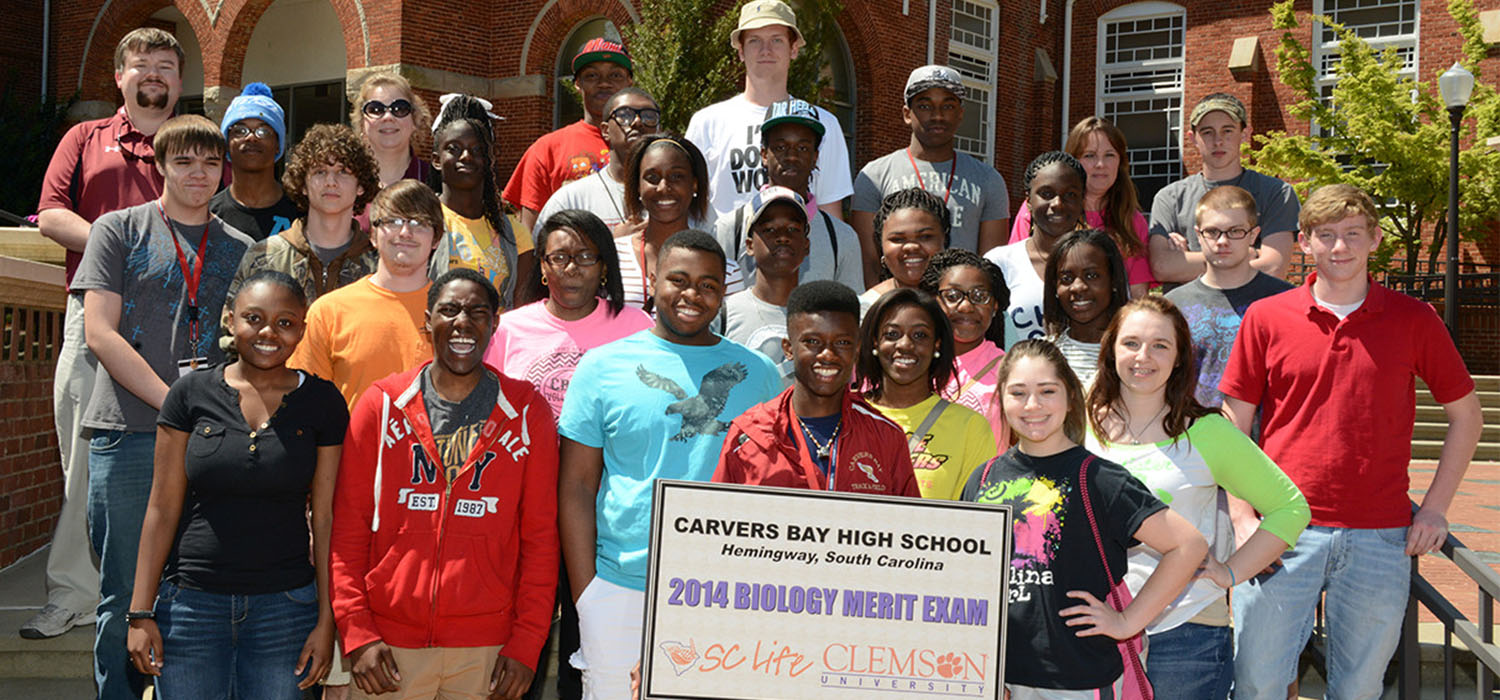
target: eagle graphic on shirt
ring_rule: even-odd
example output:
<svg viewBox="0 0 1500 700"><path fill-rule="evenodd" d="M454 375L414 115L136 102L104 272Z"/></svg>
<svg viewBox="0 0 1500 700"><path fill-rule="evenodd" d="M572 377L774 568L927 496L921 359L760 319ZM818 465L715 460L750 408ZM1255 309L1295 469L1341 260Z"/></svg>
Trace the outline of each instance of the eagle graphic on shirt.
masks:
<svg viewBox="0 0 1500 700"><path fill-rule="evenodd" d="M734 362L722 365L706 373L700 382L698 395L690 397L675 381L647 370L642 364L637 367L637 375L646 386L664 391L678 400L665 408L666 415L677 414L682 417L682 428L670 439L674 441L684 441L700 435L712 435L725 432L729 426L728 422L717 420L726 403L728 395L732 388L747 378L748 372L745 364Z"/></svg>

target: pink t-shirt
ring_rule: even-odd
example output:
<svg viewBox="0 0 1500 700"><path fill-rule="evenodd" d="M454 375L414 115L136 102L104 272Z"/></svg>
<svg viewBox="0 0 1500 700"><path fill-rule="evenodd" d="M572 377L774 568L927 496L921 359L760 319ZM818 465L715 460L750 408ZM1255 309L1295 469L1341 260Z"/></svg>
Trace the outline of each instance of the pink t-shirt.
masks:
<svg viewBox="0 0 1500 700"><path fill-rule="evenodd" d="M1148 249L1149 228L1146 220L1140 211L1136 211L1133 218L1133 226L1141 243L1143 252L1141 255L1126 259L1125 264L1130 284L1152 284L1156 282L1150 268L1148 255L1144 252ZM1013 221L1009 243L1021 242L1030 236L1031 217L1027 203L1023 202ZM1085 211L1085 220L1088 227L1099 228L1104 227L1104 215L1102 211Z"/></svg>
<svg viewBox="0 0 1500 700"><path fill-rule="evenodd" d="M998 389L997 383L1000 360L1004 355L1004 351L992 342L982 341L977 347L957 357L954 375L941 394L944 398L975 411L984 417L989 423L996 440L997 453L1004 452L1008 447L1010 429L1006 423L997 393ZM967 389L960 396L958 391L966 385ZM978 379L971 384L970 380L977 375Z"/></svg>
<svg viewBox="0 0 1500 700"><path fill-rule="evenodd" d="M483 360L508 376L529 381L550 405L555 417L560 409L573 372L586 351L654 326L652 319L639 309L627 306L617 315L610 317L607 304L600 300L593 312L577 321L565 321L554 316L545 308L545 301L538 301L505 313L500 318Z"/></svg>

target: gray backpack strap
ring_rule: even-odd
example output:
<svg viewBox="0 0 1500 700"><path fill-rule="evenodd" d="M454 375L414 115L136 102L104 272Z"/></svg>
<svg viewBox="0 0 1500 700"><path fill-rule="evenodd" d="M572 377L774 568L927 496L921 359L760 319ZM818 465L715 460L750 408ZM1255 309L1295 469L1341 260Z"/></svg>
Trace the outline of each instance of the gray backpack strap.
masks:
<svg viewBox="0 0 1500 700"><path fill-rule="evenodd" d="M922 422L909 438L908 444L909 452L915 452L917 447L921 446L925 438L937 420L951 402L941 397L937 403L924 418Z"/></svg>

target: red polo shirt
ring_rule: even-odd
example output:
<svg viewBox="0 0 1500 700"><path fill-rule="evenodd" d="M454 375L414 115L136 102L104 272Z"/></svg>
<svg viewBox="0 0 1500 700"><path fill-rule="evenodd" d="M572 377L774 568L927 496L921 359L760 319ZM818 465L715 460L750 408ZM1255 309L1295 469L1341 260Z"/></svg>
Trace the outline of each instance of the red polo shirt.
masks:
<svg viewBox="0 0 1500 700"><path fill-rule="evenodd" d="M1299 487L1310 505L1313 525L1355 528L1384 528L1410 525L1408 471L1415 411L1415 377L1422 377L1439 403L1455 402L1476 388L1443 323L1428 304L1371 282L1364 304L1343 320L1316 303L1312 293L1313 273L1304 286L1255 302L1245 314L1219 387L1223 394L1261 406L1261 447Z"/></svg>
<svg viewBox="0 0 1500 700"><path fill-rule="evenodd" d="M65 134L55 151L43 180L38 212L58 208L69 209L91 223L106 212L144 203L162 196L163 179L155 166L152 138L136 130L130 122L125 109L121 107L113 117L79 123ZM81 259L81 253L70 250L66 254L66 280L69 285Z"/></svg>

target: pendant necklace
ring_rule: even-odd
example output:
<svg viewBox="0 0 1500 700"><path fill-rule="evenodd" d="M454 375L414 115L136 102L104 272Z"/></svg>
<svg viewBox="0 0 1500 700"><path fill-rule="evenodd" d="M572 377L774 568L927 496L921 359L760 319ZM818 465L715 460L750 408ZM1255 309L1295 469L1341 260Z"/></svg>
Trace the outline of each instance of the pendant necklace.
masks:
<svg viewBox="0 0 1500 700"><path fill-rule="evenodd" d="M1129 437L1129 444L1134 445L1140 445L1139 431L1135 431L1131 427L1128 416L1124 427ZM1164 414L1168 406L1165 402L1161 409L1150 419L1142 426L1141 431L1145 431Z"/></svg>
<svg viewBox="0 0 1500 700"><path fill-rule="evenodd" d="M841 421L836 425L827 442L828 443L819 443L813 432L799 416L798 419L799 423L803 429L807 438L812 442L816 449L817 458L821 460L827 460L829 457L841 427Z"/></svg>

